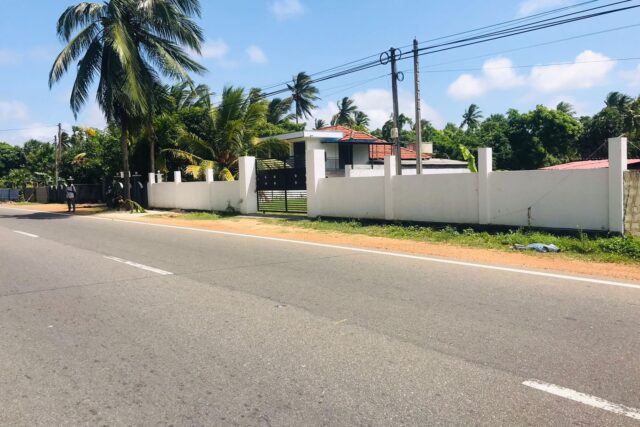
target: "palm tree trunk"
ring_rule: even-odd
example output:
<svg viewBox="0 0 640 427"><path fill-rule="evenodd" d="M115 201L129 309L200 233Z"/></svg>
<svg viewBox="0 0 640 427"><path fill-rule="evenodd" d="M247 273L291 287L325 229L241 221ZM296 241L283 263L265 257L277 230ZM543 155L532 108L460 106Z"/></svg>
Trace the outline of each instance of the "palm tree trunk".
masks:
<svg viewBox="0 0 640 427"><path fill-rule="evenodd" d="M149 124L148 126L148 130L147 134L149 138L150 148L150 171L151 173L155 173L155 154L156 136L155 131L153 125Z"/></svg>
<svg viewBox="0 0 640 427"><path fill-rule="evenodd" d="M124 180L123 184L124 188L124 195L125 201L124 205L125 209L129 208L131 197L130 179L129 162L129 154L127 138L127 130L124 122L121 126L121 138L120 136L121 148L122 160L124 176Z"/></svg>

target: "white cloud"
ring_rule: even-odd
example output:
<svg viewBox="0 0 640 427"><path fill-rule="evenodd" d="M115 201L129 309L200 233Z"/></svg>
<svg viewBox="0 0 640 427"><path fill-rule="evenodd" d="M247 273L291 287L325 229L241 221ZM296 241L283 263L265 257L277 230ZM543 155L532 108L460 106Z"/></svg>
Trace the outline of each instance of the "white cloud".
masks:
<svg viewBox="0 0 640 427"><path fill-rule="evenodd" d="M622 72L621 75L622 79L626 80L629 86L633 88L635 88L640 87L640 65L637 66L637 67L632 70Z"/></svg>
<svg viewBox="0 0 640 427"><path fill-rule="evenodd" d="M0 135L0 141L6 142L13 145L20 145L31 139L35 139L47 142L52 140L57 131L55 127L49 126L52 125L39 122L31 122L29 123L18 126L19 130L7 132Z"/></svg>
<svg viewBox="0 0 640 427"><path fill-rule="evenodd" d="M219 65L227 68L236 66L237 62L228 58L230 50L229 46L222 38L208 40L202 45L201 52L201 57L204 59L214 61Z"/></svg>
<svg viewBox="0 0 640 427"><path fill-rule="evenodd" d="M224 60L229 51L229 46L221 38L216 40L209 40L204 43L201 50L201 56L206 59Z"/></svg>
<svg viewBox="0 0 640 427"><path fill-rule="evenodd" d="M102 129L106 127L106 121L103 113L100 109L97 103L93 100L79 115L77 121L77 125L84 127L94 127L92 128Z"/></svg>
<svg viewBox="0 0 640 427"><path fill-rule="evenodd" d="M259 64L265 64L268 62L268 58L262 49L257 46L253 45L246 49L246 52L249 57L249 59L252 63Z"/></svg>
<svg viewBox="0 0 640 427"><path fill-rule="evenodd" d="M586 89L602 84L617 63L606 56L586 49L576 57L574 63L558 65L533 67L528 75L519 75L513 68L512 61L506 58L489 59L483 65L481 75L462 74L448 87L448 94L455 99L468 99L482 96L493 90L503 90L518 87L528 87L536 92L545 92L549 93L577 89Z"/></svg>
<svg viewBox="0 0 640 427"><path fill-rule="evenodd" d="M299 0L275 0L271 5L271 10L278 20L286 20L300 15L304 13L304 8Z"/></svg>
<svg viewBox="0 0 640 427"><path fill-rule="evenodd" d="M378 88L374 88L361 92L357 92L350 96L358 108L369 116L370 121L369 128L372 129L381 128L385 122L389 120L393 110L392 101L392 96L389 90ZM413 94L403 91L399 91L399 111L410 117L414 116L415 107ZM422 118L431 121L437 127L444 127L445 121L441 115L434 109L423 102L421 103L422 113ZM333 115L338 112L336 104L336 100L331 100L324 106L314 111L314 118L320 118L329 123ZM313 127L313 120L309 124Z"/></svg>
<svg viewBox="0 0 640 427"><path fill-rule="evenodd" d="M6 49L0 49L0 65L6 65L15 64L20 62L20 55L16 52L12 50Z"/></svg>
<svg viewBox="0 0 640 427"><path fill-rule="evenodd" d="M483 95L491 90L501 90L521 86L525 84L525 78L517 74L511 67L513 66L512 61L506 58L496 58L485 61L482 68L482 75L478 77L468 74L464 74L459 77L449 86L448 91L449 95L456 99L464 99L476 97Z"/></svg>
<svg viewBox="0 0 640 427"><path fill-rule="evenodd" d="M9 121L18 120L22 121L28 119L29 114L28 109L26 105L18 101L0 101L0 121Z"/></svg>
<svg viewBox="0 0 640 427"><path fill-rule="evenodd" d="M531 71L530 78L530 82L533 89L545 92L553 92L561 90L578 89L585 89L593 87L603 83L606 79L607 75L612 71L616 63L606 56L588 49L577 56L575 60L576 63L544 67L534 67Z"/></svg>
<svg viewBox="0 0 640 427"><path fill-rule="evenodd" d="M523 16L530 15L544 10L563 6L570 4L569 0L525 0L520 3L518 7L518 15Z"/></svg>

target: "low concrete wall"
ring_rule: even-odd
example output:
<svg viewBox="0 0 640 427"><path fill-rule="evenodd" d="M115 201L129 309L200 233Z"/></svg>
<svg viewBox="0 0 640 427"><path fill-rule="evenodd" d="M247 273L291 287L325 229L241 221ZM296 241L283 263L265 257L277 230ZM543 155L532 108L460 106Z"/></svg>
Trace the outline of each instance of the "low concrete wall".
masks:
<svg viewBox="0 0 640 427"><path fill-rule="evenodd" d="M478 182L476 174L461 174L411 175L394 176L392 180L393 202L393 219L408 221L461 223L478 223Z"/></svg>
<svg viewBox="0 0 640 427"><path fill-rule="evenodd" d="M188 210L211 210L211 203L209 189L212 183L206 182L181 182L174 184L175 198L175 207Z"/></svg>
<svg viewBox="0 0 640 427"><path fill-rule="evenodd" d="M625 230L631 234L638 236L640 236L640 171L628 171L624 173L625 216Z"/></svg>
<svg viewBox="0 0 640 427"><path fill-rule="evenodd" d="M318 190L319 198L317 203L319 216L358 218L368 219L383 218L385 213L384 198L379 196L384 194L384 177L366 177L364 178L325 178L320 181Z"/></svg>
<svg viewBox="0 0 640 427"><path fill-rule="evenodd" d="M594 230L608 230L608 169L592 169L590 170L547 170L492 172L489 176L490 224L525 226Z"/></svg>
<svg viewBox="0 0 640 427"><path fill-rule="evenodd" d="M244 194L241 193L240 183L237 180L232 182L214 182L210 183L210 210L223 211L231 207L240 212ZM255 193L248 196L254 198L256 197Z"/></svg>
<svg viewBox="0 0 640 427"><path fill-rule="evenodd" d="M640 227L640 209L637 202L639 192L637 175L626 174L626 192L623 192L623 172L626 166L626 138L611 138L609 142L610 168L583 170L542 170L493 172L491 148L478 149L478 173L459 173L424 175L406 175L396 176L393 155L386 158L382 177L325 178L324 152L320 149L307 152L307 179L309 216L345 217L445 223L481 224L621 232L625 230L636 232Z"/></svg>
<svg viewBox="0 0 640 427"><path fill-rule="evenodd" d="M213 181L213 171L207 171L207 181L193 182L181 182L180 172L175 172L174 182L155 182L156 177L152 174L149 175L150 182L148 190L149 207L155 208L213 211L224 211L230 207L235 210L242 213L257 213L257 204L255 191L255 157L240 157L239 162L239 179L235 181Z"/></svg>

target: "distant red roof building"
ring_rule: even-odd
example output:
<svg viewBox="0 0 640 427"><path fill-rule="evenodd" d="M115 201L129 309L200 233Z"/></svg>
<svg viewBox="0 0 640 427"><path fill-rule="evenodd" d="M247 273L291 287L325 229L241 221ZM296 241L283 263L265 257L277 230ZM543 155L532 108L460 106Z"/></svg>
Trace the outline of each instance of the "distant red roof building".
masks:
<svg viewBox="0 0 640 427"><path fill-rule="evenodd" d="M374 161L384 161L385 156L390 156L395 154L395 147L391 145L370 145L369 147L370 159ZM417 160L417 153L412 149L403 147L401 150L401 160ZM427 153L422 153L422 159L426 160L431 158L431 155Z"/></svg>
<svg viewBox="0 0 640 427"><path fill-rule="evenodd" d="M342 132L343 136L338 142L348 142L365 144L369 144L369 154L370 160L377 161L384 161L385 156L394 155L395 148L392 143L383 140L363 131L357 131L340 125L329 126L318 129L318 131L337 132ZM407 148L401 148L401 160L416 160L417 154L413 149ZM423 153L422 158L426 160L431 158L431 154Z"/></svg>
<svg viewBox="0 0 640 427"><path fill-rule="evenodd" d="M609 168L609 161L606 159L602 160L594 160L578 161L542 168L544 170L575 170L590 169L594 169ZM640 159L628 159L627 164L629 169L640 169Z"/></svg>
<svg viewBox="0 0 640 427"><path fill-rule="evenodd" d="M334 126L329 126L318 129L318 131L337 132L343 132L343 138L337 142L340 142L367 143L372 144L388 144L388 142L378 138L368 133L351 129L347 127L339 125Z"/></svg>

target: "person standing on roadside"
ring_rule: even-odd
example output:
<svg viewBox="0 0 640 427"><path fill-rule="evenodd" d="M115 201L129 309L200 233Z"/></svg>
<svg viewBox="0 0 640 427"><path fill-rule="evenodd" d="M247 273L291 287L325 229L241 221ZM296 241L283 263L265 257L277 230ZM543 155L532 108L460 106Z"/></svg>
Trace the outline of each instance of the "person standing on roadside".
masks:
<svg viewBox="0 0 640 427"><path fill-rule="evenodd" d="M76 198L77 192L75 187L73 183L73 177L69 177L67 185L65 189L66 195L66 199L68 208L68 212L76 212Z"/></svg>

